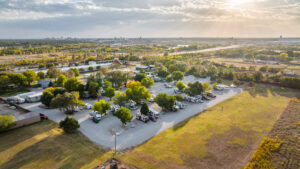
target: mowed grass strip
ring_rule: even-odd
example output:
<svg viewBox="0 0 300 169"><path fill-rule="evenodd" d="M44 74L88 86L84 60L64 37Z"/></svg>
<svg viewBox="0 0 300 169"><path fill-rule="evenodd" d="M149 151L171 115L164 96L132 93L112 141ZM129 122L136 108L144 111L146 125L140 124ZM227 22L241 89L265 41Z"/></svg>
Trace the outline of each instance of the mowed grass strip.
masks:
<svg viewBox="0 0 300 169"><path fill-rule="evenodd" d="M238 95L202 112L201 114L187 120L169 129L154 137L145 143L129 152L117 157L123 162L138 168L193 168L201 167L199 161L204 161L202 164L211 156L215 156L226 152L226 147L230 147L231 151L235 151L232 147L234 143L236 151L237 156L235 161L227 160L233 163L238 163L239 158L245 158L245 155L237 153L238 152L245 152L245 148L251 154L252 149L254 142L258 144L263 137L269 132L276 121L289 103L289 95L293 95L295 91L271 86L260 86L243 92ZM215 141L217 150L209 151L207 144ZM228 141L212 139L221 135L225 135ZM216 161L210 160L217 164L222 162ZM224 162L221 166L226 168ZM238 134L230 134L227 133L240 133ZM198 164L193 164L196 160ZM208 157L208 150L210 153ZM213 159L218 160L218 158Z"/></svg>
<svg viewBox="0 0 300 169"><path fill-rule="evenodd" d="M49 121L45 121L10 131L0 134L0 169L31 168L43 168L48 169L63 168L68 169L89 168L93 168L103 162L110 158L111 154L105 152L81 134L80 133L66 134L60 129L58 128L56 123Z"/></svg>

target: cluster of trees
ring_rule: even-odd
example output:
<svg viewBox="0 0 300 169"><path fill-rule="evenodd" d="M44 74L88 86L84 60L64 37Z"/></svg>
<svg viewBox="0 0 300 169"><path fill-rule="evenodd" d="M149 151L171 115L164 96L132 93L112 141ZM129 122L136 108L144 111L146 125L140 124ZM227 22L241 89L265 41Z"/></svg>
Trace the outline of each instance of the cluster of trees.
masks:
<svg viewBox="0 0 300 169"><path fill-rule="evenodd" d="M39 79L39 78L35 72L31 70L27 70L22 73L6 73L4 72L0 73L0 89L1 91L5 91L5 90L9 89L9 86L14 85L20 88L21 88L27 85L30 86L32 82L33 82Z"/></svg>
<svg viewBox="0 0 300 169"><path fill-rule="evenodd" d="M41 98L41 101L45 106L53 108L57 108L61 111L66 113L67 114L72 114L75 110L75 108L79 106L83 106L85 104L80 100L79 99L79 93L77 92L71 91L73 92L69 92L64 88L57 88L51 87L46 89L45 89Z"/></svg>

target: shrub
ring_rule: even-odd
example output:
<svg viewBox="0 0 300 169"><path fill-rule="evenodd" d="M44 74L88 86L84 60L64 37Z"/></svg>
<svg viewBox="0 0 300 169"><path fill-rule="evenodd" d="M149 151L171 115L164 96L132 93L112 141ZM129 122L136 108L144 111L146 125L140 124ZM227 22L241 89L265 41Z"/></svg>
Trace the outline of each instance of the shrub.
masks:
<svg viewBox="0 0 300 169"><path fill-rule="evenodd" d="M273 152L279 149L282 143L282 141L277 138L274 139L265 137L261 143L249 162L244 169L250 169L267 168L271 168L271 162L272 152Z"/></svg>
<svg viewBox="0 0 300 169"><path fill-rule="evenodd" d="M77 120L72 117L70 118L67 116L64 120L60 121L59 126L61 128L67 133L71 133L77 130L80 126Z"/></svg>

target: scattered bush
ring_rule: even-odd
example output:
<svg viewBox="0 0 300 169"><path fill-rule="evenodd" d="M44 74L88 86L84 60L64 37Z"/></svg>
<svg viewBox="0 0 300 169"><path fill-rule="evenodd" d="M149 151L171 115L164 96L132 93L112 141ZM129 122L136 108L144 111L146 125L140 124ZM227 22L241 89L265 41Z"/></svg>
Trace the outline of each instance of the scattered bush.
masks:
<svg viewBox="0 0 300 169"><path fill-rule="evenodd" d="M72 117L70 118L67 116L64 120L60 121L59 126L61 128L67 133L71 133L77 130L80 126L77 120Z"/></svg>

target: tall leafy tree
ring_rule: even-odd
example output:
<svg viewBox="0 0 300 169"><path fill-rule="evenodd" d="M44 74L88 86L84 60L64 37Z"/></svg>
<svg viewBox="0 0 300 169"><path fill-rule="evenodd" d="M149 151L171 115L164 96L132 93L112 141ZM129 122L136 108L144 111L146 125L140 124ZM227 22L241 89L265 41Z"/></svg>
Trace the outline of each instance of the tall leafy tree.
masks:
<svg viewBox="0 0 300 169"><path fill-rule="evenodd" d="M110 101L112 97L115 96L115 89L111 87L109 87L105 89L105 96L109 97L110 99Z"/></svg>
<svg viewBox="0 0 300 169"><path fill-rule="evenodd" d="M127 98L132 100L136 102L136 103L140 103L142 100L146 100L150 98L151 98L151 94L147 91L145 87L141 85L142 84L138 81L134 82L135 81L129 81L126 86L127 86L128 89L126 91Z"/></svg>
<svg viewBox="0 0 300 169"><path fill-rule="evenodd" d="M105 115L107 110L110 110L111 108L111 106L109 102L105 102L105 100L99 100L101 101L96 102L98 101L95 102L93 107L92 109L102 115Z"/></svg>
<svg viewBox="0 0 300 169"><path fill-rule="evenodd" d="M54 98L52 99L51 103L51 107L56 108L57 108L61 111L65 112L65 113L69 114L73 113L76 107L78 106L82 106L85 104L80 100L79 99L79 94L78 92L74 92L70 93L66 92L63 94L59 94Z"/></svg>
<svg viewBox="0 0 300 169"><path fill-rule="evenodd" d="M23 75L26 76L28 85L29 87L31 83L37 80L37 75L35 71L29 70L27 70L23 72Z"/></svg>
<svg viewBox="0 0 300 169"><path fill-rule="evenodd" d="M81 83L78 79L74 77L75 78L71 78L66 81L64 85L64 86L69 92L74 91L78 91L78 88Z"/></svg>
<svg viewBox="0 0 300 169"><path fill-rule="evenodd" d="M112 98L114 104L116 104L120 106L123 106L124 107L128 101L128 99L125 93L123 92L117 92L113 98L113 100Z"/></svg>
<svg viewBox="0 0 300 169"><path fill-rule="evenodd" d="M61 74L62 75L59 75L57 80L56 83L58 87L64 87L64 86L67 81L67 79L65 75Z"/></svg>
<svg viewBox="0 0 300 169"><path fill-rule="evenodd" d="M125 108L121 108L115 112L114 111L114 115L120 119L120 120L124 125L131 121L132 117L131 112L129 109Z"/></svg>
<svg viewBox="0 0 300 169"><path fill-rule="evenodd" d="M172 108L175 104L176 98L173 96L169 96L168 94L164 93L160 93L155 97L154 101L161 107L165 109L168 109Z"/></svg>

